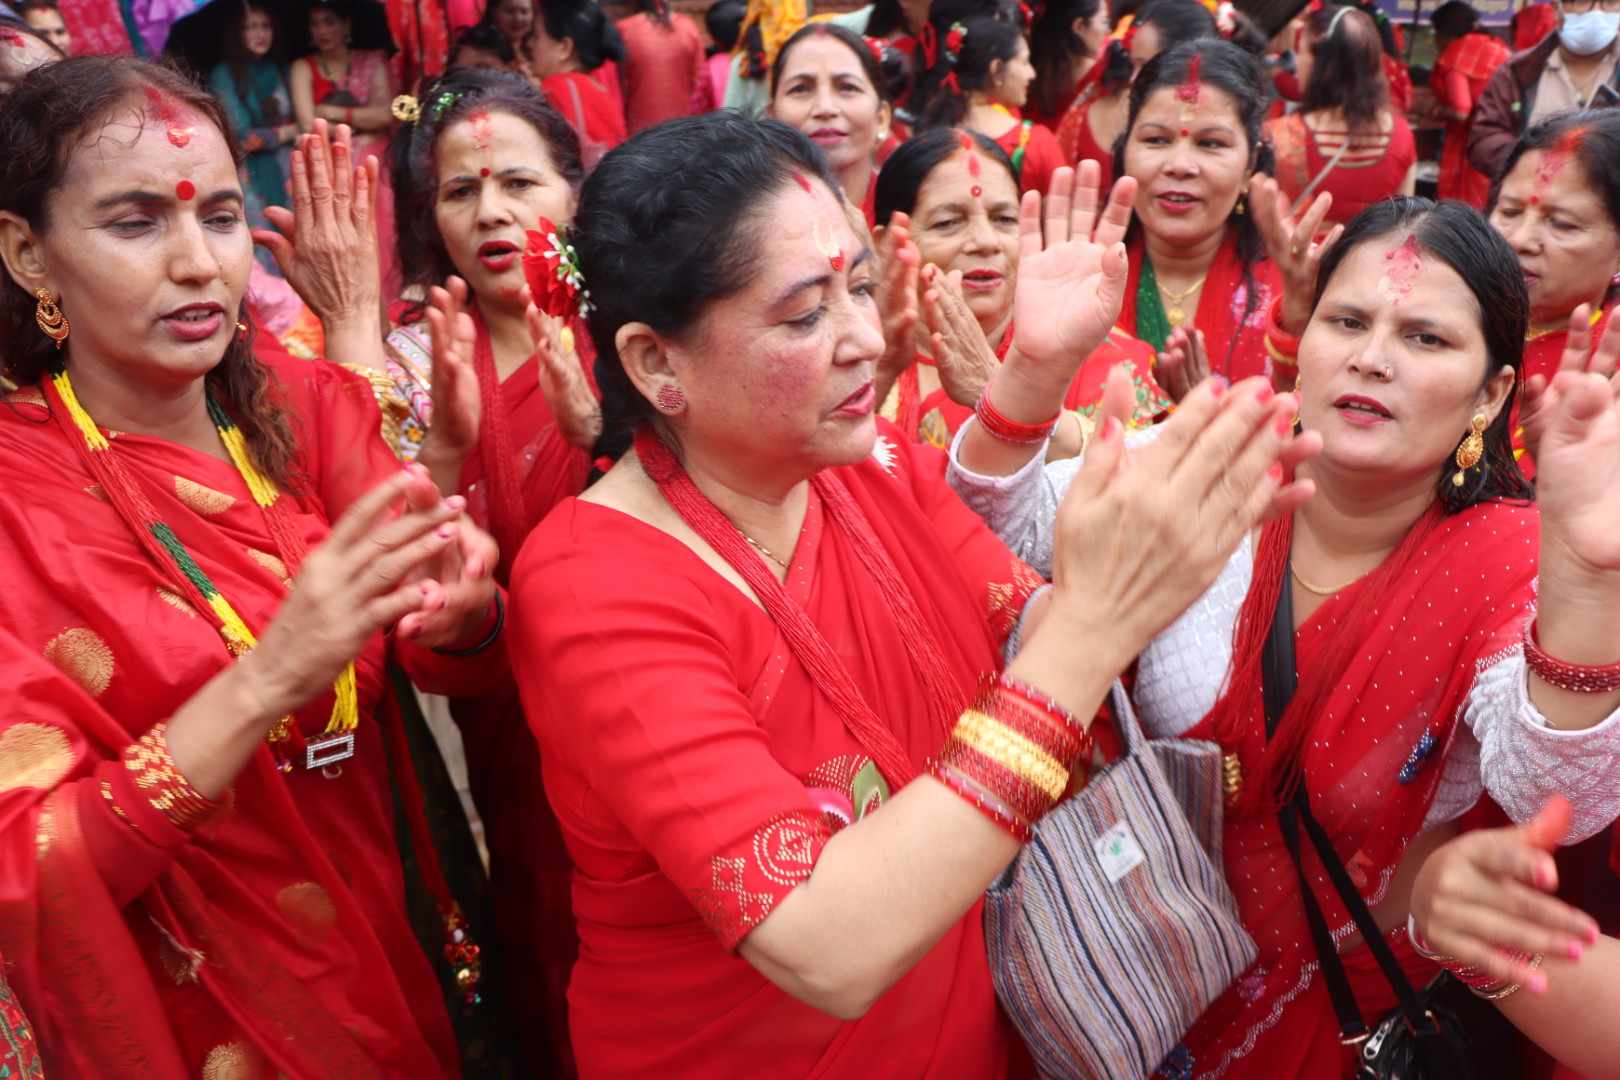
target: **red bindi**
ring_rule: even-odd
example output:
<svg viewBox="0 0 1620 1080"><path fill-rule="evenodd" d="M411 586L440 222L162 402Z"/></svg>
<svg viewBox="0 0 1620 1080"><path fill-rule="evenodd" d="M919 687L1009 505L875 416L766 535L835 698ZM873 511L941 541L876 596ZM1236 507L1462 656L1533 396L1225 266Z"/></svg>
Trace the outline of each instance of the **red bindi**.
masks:
<svg viewBox="0 0 1620 1080"><path fill-rule="evenodd" d="M190 201L195 197L196 193L195 185L190 180L181 180L176 184L175 191L176 198L182 201Z"/></svg>
<svg viewBox="0 0 1620 1080"><path fill-rule="evenodd" d="M845 253L840 249L836 254L829 256L829 263L832 269L835 273L843 271L845 263Z"/></svg>
<svg viewBox="0 0 1620 1080"><path fill-rule="evenodd" d="M484 167L480 169L480 177L486 178L491 175L491 171L489 167Z"/></svg>
<svg viewBox="0 0 1620 1080"><path fill-rule="evenodd" d="M1180 128L1179 133L1180 137L1184 138L1188 137L1190 133L1189 129L1185 128Z"/></svg>
<svg viewBox="0 0 1620 1080"><path fill-rule="evenodd" d="M973 197L978 198L982 196L983 190L981 186L977 185L973 185L970 190L970 192Z"/></svg>

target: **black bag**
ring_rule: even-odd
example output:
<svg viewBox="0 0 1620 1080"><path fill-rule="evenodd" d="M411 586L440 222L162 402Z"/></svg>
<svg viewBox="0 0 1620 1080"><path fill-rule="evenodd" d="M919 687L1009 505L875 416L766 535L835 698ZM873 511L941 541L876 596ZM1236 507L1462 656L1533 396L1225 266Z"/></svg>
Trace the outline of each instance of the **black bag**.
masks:
<svg viewBox="0 0 1620 1080"><path fill-rule="evenodd" d="M1302 782L1293 798L1278 812L1282 833L1297 871L1302 901L1326 986L1339 1019L1342 1043L1360 1046L1360 1080L1467 1080L1477 1075L1464 1043L1463 1030L1453 1011L1439 1002L1453 979L1443 971L1420 993L1412 986L1333 847L1329 836L1311 812L1308 793ZM1381 969L1395 991L1399 1004L1369 1032L1359 1009L1326 920L1310 886L1301 855L1300 836L1302 825L1324 868ZM1285 576L1263 655L1263 687L1268 739L1273 734L1296 688L1292 591Z"/></svg>

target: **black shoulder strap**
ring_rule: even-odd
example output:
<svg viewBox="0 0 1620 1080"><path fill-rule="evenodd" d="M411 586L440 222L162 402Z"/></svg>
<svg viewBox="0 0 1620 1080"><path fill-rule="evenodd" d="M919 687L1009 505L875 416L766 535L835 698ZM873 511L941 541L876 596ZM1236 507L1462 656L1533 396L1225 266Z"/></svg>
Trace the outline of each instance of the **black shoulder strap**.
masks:
<svg viewBox="0 0 1620 1080"><path fill-rule="evenodd" d="M1351 1045L1365 1040L1370 1034L1359 1008L1324 915L1312 889L1301 854L1299 831L1302 823L1322 863L1363 938L1396 993L1402 1011L1414 1031L1425 1031L1433 1025L1411 984L1334 849L1329 836L1311 812L1308 792L1301 782L1294 797L1278 812L1281 829L1298 875L1302 903L1326 984L1340 1024L1341 1041ZM1292 591L1286 571L1263 655L1263 690L1268 740L1272 737L1297 687Z"/></svg>

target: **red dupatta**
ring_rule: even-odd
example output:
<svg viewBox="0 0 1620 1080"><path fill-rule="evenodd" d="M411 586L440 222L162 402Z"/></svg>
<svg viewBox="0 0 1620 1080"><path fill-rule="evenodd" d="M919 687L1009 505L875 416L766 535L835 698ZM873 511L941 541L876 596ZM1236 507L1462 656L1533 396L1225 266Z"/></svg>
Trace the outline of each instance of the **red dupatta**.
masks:
<svg viewBox="0 0 1620 1080"><path fill-rule="evenodd" d="M1525 478L1533 480L1536 472L1535 462L1525 447L1523 429L1520 423L1524 382L1534 375L1541 375L1549 380L1558 371L1569 333L1567 328L1527 337L1523 357L1523 369L1519 374L1519 394L1515 396L1512 415L1510 423L1514 455ZM1609 327L1609 319L1616 305L1611 303L1593 313L1594 348Z"/></svg>
<svg viewBox="0 0 1620 1080"><path fill-rule="evenodd" d="M1256 375L1269 375L1271 365L1264 343L1265 316L1272 297L1282 290L1275 269L1268 259L1260 258L1252 266L1253 296L1245 280L1244 267L1237 249L1237 229L1230 227L1208 270L1192 325L1204 332L1212 374L1220 374L1234 382ZM1129 244L1129 274L1118 325L1140 338L1144 335L1138 325L1138 295L1146 253L1140 233Z"/></svg>
<svg viewBox="0 0 1620 1080"><path fill-rule="evenodd" d="M1300 684L1269 748L1265 734L1260 658L1279 591L1287 585L1291 518L1267 526L1260 540L1254 579L1238 620L1229 690L1187 737L1214 739L1243 760L1244 793L1223 827L1225 866L1245 924L1259 945L1260 958L1207 1012L1187 1038L1199 1075L1217 1075L1266 1036L1266 1059L1279 1077L1297 1075L1290 1065L1337 1052L1337 1025L1316 977L1316 957L1298 894L1297 875L1278 828L1271 782L1296 773L1310 792L1312 806L1369 906L1379 902L1431 805L1461 712L1478 672L1514 648L1532 606L1540 526L1535 508L1490 502L1446 517L1431 509L1378 569L1330 598L1295 632ZM1313 855L1307 853L1314 890L1337 940L1353 932L1351 920ZM1356 984L1365 1011L1382 1010L1383 978L1374 969Z"/></svg>

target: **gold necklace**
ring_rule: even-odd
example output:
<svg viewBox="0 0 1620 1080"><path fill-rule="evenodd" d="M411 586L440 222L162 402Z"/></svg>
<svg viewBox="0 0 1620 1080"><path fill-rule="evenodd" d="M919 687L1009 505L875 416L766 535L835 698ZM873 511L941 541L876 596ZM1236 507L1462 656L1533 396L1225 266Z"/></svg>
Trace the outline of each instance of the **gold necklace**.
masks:
<svg viewBox="0 0 1620 1080"><path fill-rule="evenodd" d="M1360 577L1354 578L1340 586L1330 588L1326 588L1313 584L1302 577L1290 562L1290 571L1295 580L1308 591L1316 595L1327 597L1333 596L1357 581Z"/></svg>
<svg viewBox="0 0 1620 1080"><path fill-rule="evenodd" d="M1181 305L1192 294L1201 288L1207 277L1207 272L1186 289L1178 292L1169 289L1160 281L1159 288L1163 298L1166 302L1166 320L1172 328L1180 326L1186 320L1186 313Z"/></svg>
<svg viewBox="0 0 1620 1080"><path fill-rule="evenodd" d="M739 531L740 535L757 551L782 569L784 573L789 572L789 565L747 534Z"/></svg>

